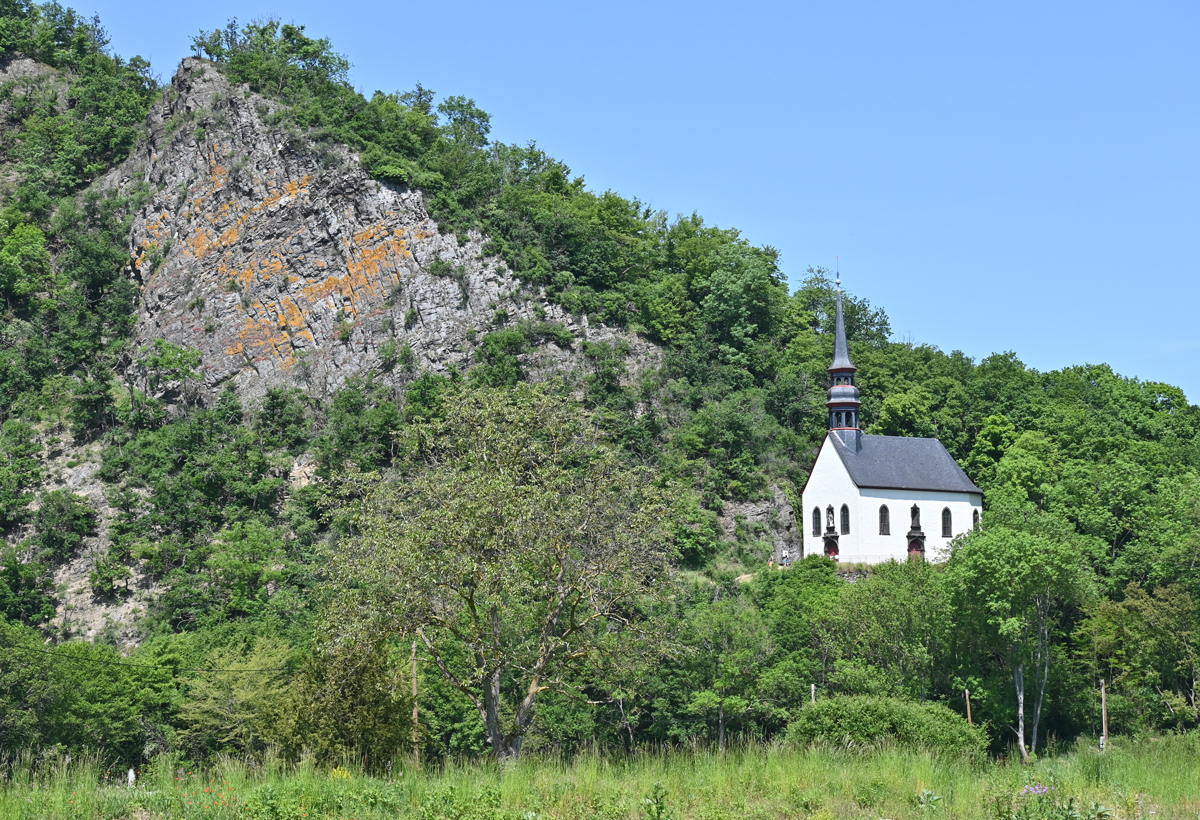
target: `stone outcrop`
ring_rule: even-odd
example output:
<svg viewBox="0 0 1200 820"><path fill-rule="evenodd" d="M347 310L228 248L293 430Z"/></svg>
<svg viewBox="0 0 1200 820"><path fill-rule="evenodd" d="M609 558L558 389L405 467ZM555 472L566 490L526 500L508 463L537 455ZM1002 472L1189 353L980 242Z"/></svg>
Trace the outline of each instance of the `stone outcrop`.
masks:
<svg viewBox="0 0 1200 820"><path fill-rule="evenodd" d="M743 502L726 502L718 519L724 538L729 541L737 540L739 524L746 529L746 535L771 544L771 557L776 563L780 563L785 551L793 562L802 559L803 535L791 502L780 486L771 486L771 497L762 500Z"/></svg>
<svg viewBox="0 0 1200 820"><path fill-rule="evenodd" d="M50 626L58 636L65 638L103 639L123 648L136 646L143 637L139 624L149 607L162 591L161 584L136 564L131 567L131 575L120 583L121 595L97 596L91 582L91 573L108 552L110 544L109 529L117 513L106 499L106 486L99 475L101 464L101 446L95 442L84 444L75 441L68 430L58 430L56 435L41 435L46 478L39 489L43 492L65 490L85 500L97 514L97 530L85 538L81 547L73 556L53 568L53 580L57 612ZM22 538L34 534L30 525L12 535L12 543L19 544Z"/></svg>
<svg viewBox="0 0 1200 820"><path fill-rule="evenodd" d="M372 373L382 380L403 381L414 373L470 367L479 337L490 330L526 319L563 324L581 341L623 340L629 347L631 364L657 361L657 348L637 337L572 316L516 280L498 258L483 255L484 236L444 234L428 214L420 191L371 180L344 146L317 142L275 123L276 105L227 82L210 63L193 57L183 61L169 89L148 119L146 136L133 156L104 182L121 190L139 181L152 185L152 200L136 215L131 238L131 273L141 281L144 304L137 326L137 342L144 348L158 337L201 351L203 387L210 393L231 381L243 397L253 398L273 385L289 385L328 395L351 377ZM527 355L523 365L533 378L582 364L578 342L569 350L547 344ZM401 366L395 364L395 351L403 351Z"/></svg>

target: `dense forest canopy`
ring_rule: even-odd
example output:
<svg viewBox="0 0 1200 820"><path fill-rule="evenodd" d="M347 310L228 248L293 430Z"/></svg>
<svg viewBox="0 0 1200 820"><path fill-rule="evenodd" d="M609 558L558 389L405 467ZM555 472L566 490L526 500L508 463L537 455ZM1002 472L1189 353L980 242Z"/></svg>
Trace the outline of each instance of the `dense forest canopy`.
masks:
<svg viewBox="0 0 1200 820"><path fill-rule="evenodd" d="M93 183L134 149L149 108L162 91L142 59L112 55L100 23L56 4L0 3L0 55L35 67L0 86L0 755L27 748L96 749L130 763L170 749L196 759L222 752L257 755L268 745L336 760L350 752L378 762L411 748L410 639L421 637L419 745L426 755L783 737L816 686L820 696L939 703L964 714L964 688L994 750L1004 750L1017 722L1014 676L1027 672L1032 744L1097 732L1100 677L1109 681L1114 732L1191 731L1199 723L1200 410L1169 384L1145 383L1090 364L1042 374L1009 352L977 358L892 339L886 313L863 298L846 295L846 326L871 434L938 437L988 496L981 531L963 537L945 564L884 565L848 584L822 556L770 571L763 531L740 521L731 540L717 526L727 504L767 499L776 489L795 500L824 432L835 288L827 271L810 267L793 292L772 247L757 247L696 215L670 216L612 192L595 193L565 164L533 146L502 145L489 140L490 116L465 96L441 97L422 87L364 97L348 82L349 61L301 27L266 21L199 33L195 48L232 82L281 103L276 117L310 143L346 143L376 179L421 190L444 232L482 232L490 252L551 301L652 340L665 352L633 377L620 345L582 343L587 372L578 380L529 385L519 356L546 336L566 331L526 324L497 328L479 339L477 365L449 376L418 374L402 390L366 377L325 398L277 387L247 406L231 389L204 401L187 392L156 395L143 387L195 379L196 353L165 343L138 349L132 335L139 293L128 269L129 216L145 195L135 184L120 196ZM546 488L587 487L616 521L615 488L634 487L656 515L624 517L628 544L654 538L669 564L660 576L650 550L623 563L644 567L640 577L612 574L621 602L568 630L520 594L566 567L578 552L609 546L585 539L558 558L503 541L516 586L486 574L489 538L501 538L485 511L497 497L514 508L572 521ZM161 590L140 624L139 647L121 664L113 640L74 641L55 622L55 572L93 544L99 511L74 493L48 488L48 464L65 446L101 451L110 547L96 556L88 579L96 598L120 601L136 574ZM480 539L464 549L456 600L474 603L472 584L489 583L490 602L510 596L503 654L475 653L464 623L434 616L447 593L414 585L382 609L357 596L398 568L424 567L417 544L443 524L420 516L421 498L461 505L469 486L501 492L463 510ZM548 418L588 444L568 459L514 462L515 479L458 439L480 408L544 444ZM394 563L332 561L375 541L397 551ZM320 480L302 487L287 480L294 462L312 457ZM417 530L379 512L380 500L425 521ZM581 591L561 598L565 613L583 614ZM803 738L820 721L811 714L791 731ZM129 373L136 362L148 378L140 387Z"/></svg>

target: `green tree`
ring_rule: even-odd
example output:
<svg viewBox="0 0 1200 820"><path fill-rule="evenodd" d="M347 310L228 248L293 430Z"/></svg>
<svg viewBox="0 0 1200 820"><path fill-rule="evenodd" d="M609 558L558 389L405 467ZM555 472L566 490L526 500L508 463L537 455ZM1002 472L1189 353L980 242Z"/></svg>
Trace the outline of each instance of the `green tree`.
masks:
<svg viewBox="0 0 1200 820"><path fill-rule="evenodd" d="M934 396L922 386L915 386L902 393L892 393L885 398L876 414L875 421L870 428L870 434L897 436L936 437L938 432L934 423L933 414Z"/></svg>
<svg viewBox="0 0 1200 820"><path fill-rule="evenodd" d="M306 656L283 718L271 731L271 738L294 755L306 750L323 763L342 762L347 755L364 756L368 764L379 768L410 749L412 734L410 680L403 663L392 664L388 643L380 641L361 652L361 647L323 643Z"/></svg>
<svg viewBox="0 0 1200 820"><path fill-rule="evenodd" d="M214 671L195 674L187 684L187 697L179 710L183 726L180 734L183 745L197 755L225 750L251 760L263 750L272 725L280 720L290 695L288 665L293 652L288 645L275 639L260 638L250 647L230 647L213 651L208 660Z"/></svg>
<svg viewBox="0 0 1200 820"><path fill-rule="evenodd" d="M687 708L693 713L716 717L718 747L724 751L726 743L726 730L729 723L745 717L762 706L757 684L764 664L774 650L760 612L748 601L738 598L723 600L703 605L691 611L684 632L686 643L697 652L698 690L692 692Z"/></svg>
<svg viewBox="0 0 1200 820"><path fill-rule="evenodd" d="M34 225L20 224L9 230L7 224L0 222L0 234L4 234L3 241L0 245L0 293L10 300L22 299L31 295L45 286L51 273L50 260L43 232Z"/></svg>
<svg viewBox="0 0 1200 820"><path fill-rule="evenodd" d="M283 538L279 532L255 519L231 524L217 533L211 545L211 552L205 560L205 572L208 577L208 593L216 606L205 613L205 618L214 622L260 613L266 604L273 586L277 587L286 576L286 561Z"/></svg>
<svg viewBox="0 0 1200 820"><path fill-rule="evenodd" d="M56 721L70 696L70 681L56 673L55 659L45 654L44 639L36 630L0 619L0 687L0 748L10 755L24 749L37 748L52 742Z"/></svg>
<svg viewBox="0 0 1200 820"><path fill-rule="evenodd" d="M22 561L16 548L6 547L0 553L0 618L35 626L47 623L54 615L56 610L53 599L53 579L45 566L39 563Z"/></svg>
<svg viewBox="0 0 1200 820"><path fill-rule="evenodd" d="M869 577L847 587L818 617L816 628L817 644L824 659L830 686L843 694L904 696L924 702L937 691L941 670L946 670L949 652L947 629L953 617L940 570L922 560L900 563L890 562L874 568Z"/></svg>
<svg viewBox="0 0 1200 820"><path fill-rule="evenodd" d="M11 418L0 426L0 530L8 528L24 519L28 505L32 499L31 489L42 478L42 468L38 457L42 450L34 438L34 430L30 425Z"/></svg>
<svg viewBox="0 0 1200 820"><path fill-rule="evenodd" d="M1067 524L1047 514L1039 514L1032 504L1017 495L995 500L981 528L953 543L947 566L947 579L959 627L967 631L985 657L994 657L1009 673L1016 697L1016 724L1013 728L1023 760L1036 750L1045 697L1051 674L1056 642L1061 640L1070 615L1087 602L1092 591L1092 579L1082 556L1079 540ZM1027 698L1032 694L1031 732L1026 731Z"/></svg>
<svg viewBox="0 0 1200 820"><path fill-rule="evenodd" d="M811 554L788 569L759 574L751 588L754 600L763 613L775 651L763 672L760 687L763 697L778 709L790 711L800 707L809 697L811 684L825 684L825 668L817 640L817 630L820 617L832 607L848 587L837 575L835 565L821 554Z"/></svg>
<svg viewBox="0 0 1200 820"><path fill-rule="evenodd" d="M39 559L56 564L74 557L84 538L95 533L98 520L97 512L88 500L65 490L57 490L43 494L40 499L40 505L33 518L36 530L35 541L39 548Z"/></svg>
<svg viewBox="0 0 1200 820"><path fill-rule="evenodd" d="M1200 682L1200 637L1197 633L1200 611L1193 597L1180 585L1175 584L1150 591L1133 582L1127 586L1121 601L1102 599L1089 608L1087 617L1076 630L1082 660L1093 677L1107 679L1111 694L1110 711L1118 728L1160 730L1171 728L1182 731L1194 728L1200 720L1200 709L1197 705L1197 689Z"/></svg>
<svg viewBox="0 0 1200 820"><path fill-rule="evenodd" d="M626 632L639 629L640 601L665 590L672 505L650 469L627 467L604 439L592 416L552 388L518 385L512 392L460 387L443 395L445 419L411 426L412 461L401 481L380 481L374 476L350 477L343 492L360 496L345 513L352 537L344 538L333 556L333 572L345 591L334 617L339 630L358 624L359 635L417 634L443 676L475 705L497 757L516 756L533 721L540 693L564 686L567 675Z"/></svg>

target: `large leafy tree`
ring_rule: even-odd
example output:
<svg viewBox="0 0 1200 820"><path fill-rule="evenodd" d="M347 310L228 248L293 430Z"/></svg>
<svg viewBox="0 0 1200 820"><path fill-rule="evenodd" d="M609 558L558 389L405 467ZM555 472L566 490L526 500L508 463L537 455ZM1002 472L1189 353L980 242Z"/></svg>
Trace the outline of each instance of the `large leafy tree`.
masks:
<svg viewBox="0 0 1200 820"><path fill-rule="evenodd" d="M928 563L916 561L903 563L890 562L877 567L869 577L849 586L820 613L815 632L820 654L824 660L830 685L842 694L904 696L923 701L938 693L947 658L947 630L952 617L941 571Z"/></svg>
<svg viewBox="0 0 1200 820"><path fill-rule="evenodd" d="M1085 667L1095 678L1106 678L1111 687L1110 712L1120 729L1167 729L1188 730L1200 722L1197 691L1200 680L1200 646L1197 641L1197 624L1200 620L1200 608L1193 597L1179 584L1158 587L1151 592L1136 583L1130 583L1124 591L1124 600L1099 600L1089 611L1076 633Z"/></svg>
<svg viewBox="0 0 1200 820"><path fill-rule="evenodd" d="M614 651L641 631L644 601L666 589L673 506L651 469L627 466L603 436L594 417L579 407L569 395L550 387L517 386L512 392L460 386L443 397L443 419L414 424L406 433L412 456L403 475L387 480L362 475L348 479L344 491L357 496L345 512L350 533L337 548L333 573L345 590L334 616L338 628L368 643L390 635L418 635L444 678L474 703L496 755L515 758L534 720L539 694L564 687L569 674L599 652Z"/></svg>
<svg viewBox="0 0 1200 820"><path fill-rule="evenodd" d="M761 613L746 600L739 598L728 598L697 607L691 614L685 632L688 642L696 651L695 667L698 685L687 706L690 712L716 718L718 748L725 749L727 729L730 723L746 716L762 706L762 700L758 695L757 686L764 664L772 653L771 641Z"/></svg>
<svg viewBox="0 0 1200 820"><path fill-rule="evenodd" d="M1019 494L997 498L981 530L970 533L953 546L947 566L947 579L958 624L980 659L994 662L1007 672L1016 700L1014 732L1023 761L1035 750L1056 647L1069 623L1068 619L1091 597L1092 577L1085 563L1078 539L1067 523L1040 511Z"/></svg>

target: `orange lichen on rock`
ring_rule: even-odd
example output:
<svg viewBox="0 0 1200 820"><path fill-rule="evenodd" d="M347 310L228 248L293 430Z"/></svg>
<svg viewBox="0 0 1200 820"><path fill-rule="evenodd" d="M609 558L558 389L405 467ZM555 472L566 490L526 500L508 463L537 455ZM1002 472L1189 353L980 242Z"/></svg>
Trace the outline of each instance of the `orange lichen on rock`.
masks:
<svg viewBox="0 0 1200 820"><path fill-rule="evenodd" d="M147 247L164 239L167 235L168 231L164 223L170 222L171 215L168 211L164 211L155 218L144 222L144 230L153 237L157 241L152 243L149 239L143 241L142 246Z"/></svg>
<svg viewBox="0 0 1200 820"><path fill-rule="evenodd" d="M204 258L215 248L220 246L213 238L206 229L200 229L193 235L186 248L186 252L190 253L195 259L199 260Z"/></svg>
<svg viewBox="0 0 1200 820"><path fill-rule="evenodd" d="M408 252L406 240L400 239L390 239L375 246L360 249L356 258L352 257L349 262L348 267L351 274L360 274L367 278L379 278L385 270L390 272L397 273L401 262Z"/></svg>
<svg viewBox="0 0 1200 820"><path fill-rule="evenodd" d="M285 262L278 251L274 251L271 258L260 262L260 280L266 282L270 280L273 275L280 275L286 266Z"/></svg>
<svg viewBox="0 0 1200 820"><path fill-rule="evenodd" d="M303 287L302 292L303 296L311 302L316 302L327 298L340 290L341 278L339 277L329 276L325 280Z"/></svg>
<svg viewBox="0 0 1200 820"><path fill-rule="evenodd" d="M279 317L282 326L293 329L303 329L307 333L307 324L302 310L291 297L284 297L280 303Z"/></svg>
<svg viewBox="0 0 1200 820"><path fill-rule="evenodd" d="M260 351L265 347L269 347L274 351L274 338L277 334L274 324L267 318L249 318L238 335L240 346L244 352L247 347L252 351Z"/></svg>

